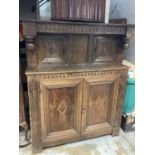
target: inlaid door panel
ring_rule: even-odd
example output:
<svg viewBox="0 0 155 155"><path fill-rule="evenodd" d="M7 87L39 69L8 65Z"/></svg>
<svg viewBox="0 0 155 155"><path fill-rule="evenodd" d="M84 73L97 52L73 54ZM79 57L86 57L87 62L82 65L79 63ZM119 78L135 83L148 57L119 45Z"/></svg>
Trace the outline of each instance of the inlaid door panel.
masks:
<svg viewBox="0 0 155 155"><path fill-rule="evenodd" d="M114 123L114 119L117 100L119 85L118 75L117 77L114 76L109 78L109 77L105 75L105 77L95 78L85 78L84 83L84 89L85 91L83 95L83 99L82 116L82 122L81 133L83 137L88 136L99 136L105 134L111 133Z"/></svg>
<svg viewBox="0 0 155 155"><path fill-rule="evenodd" d="M88 125L92 125L102 123L107 122L108 103L109 101L110 95L111 83L101 83L97 84L91 84L89 88L90 88L90 92L89 96L90 95L88 100L89 104L88 117ZM96 114L97 112L97 116Z"/></svg>
<svg viewBox="0 0 155 155"><path fill-rule="evenodd" d="M81 109L82 98L80 92L81 94L81 87L82 83L80 79L76 80L69 79L67 80L43 80L41 83L41 106L42 136L43 142L46 147L50 142L50 146L52 144L61 144L61 142L69 140L78 138L80 133Z"/></svg>
<svg viewBox="0 0 155 155"><path fill-rule="evenodd" d="M97 36L96 38L95 36L94 45L93 61L93 63L102 63L107 62L111 61L110 62L114 60L115 56L115 43L114 38L110 37Z"/></svg>
<svg viewBox="0 0 155 155"><path fill-rule="evenodd" d="M67 37L65 36L49 36L39 35L37 39L36 45L37 43L38 59L38 64L41 65L55 65L64 64L66 60L65 55L67 43Z"/></svg>

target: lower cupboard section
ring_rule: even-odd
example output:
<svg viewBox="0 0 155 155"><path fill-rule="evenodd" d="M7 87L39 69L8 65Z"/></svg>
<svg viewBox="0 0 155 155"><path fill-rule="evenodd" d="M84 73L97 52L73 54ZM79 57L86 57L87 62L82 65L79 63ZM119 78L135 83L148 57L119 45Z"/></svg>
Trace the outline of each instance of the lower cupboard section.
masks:
<svg viewBox="0 0 155 155"><path fill-rule="evenodd" d="M98 74L97 70L95 74L85 74L89 76L80 76L72 77L69 72L66 78L58 78L65 76L57 74L57 78L50 78L54 76L50 72L48 76L43 74L33 75L28 75L29 91L30 107L31 127L32 141L33 153L40 152L43 148L76 141L110 134L114 136L119 134L119 130L124 92L126 77L127 69L121 69L123 70L109 71L102 71L102 74Z"/></svg>

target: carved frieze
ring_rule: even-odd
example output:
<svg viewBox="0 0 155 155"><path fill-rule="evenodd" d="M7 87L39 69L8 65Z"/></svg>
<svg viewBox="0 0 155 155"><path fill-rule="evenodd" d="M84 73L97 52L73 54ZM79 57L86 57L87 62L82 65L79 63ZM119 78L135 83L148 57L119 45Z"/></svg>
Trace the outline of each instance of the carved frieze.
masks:
<svg viewBox="0 0 155 155"><path fill-rule="evenodd" d="M74 23L70 24L69 22L69 24L63 23L45 23L45 22L43 23L39 22L41 23L37 23L37 30L38 32L55 33L74 33L89 34L87 33L92 34L123 34L121 35L125 34L125 30L124 26L120 26L106 25L100 24L90 25L78 24Z"/></svg>
<svg viewBox="0 0 155 155"><path fill-rule="evenodd" d="M24 34L27 35L31 35L36 36L37 33L69 33L92 34L117 34L124 35L126 34L126 30L131 30L129 33L132 31L133 31L134 27L133 25L110 24L98 23L92 23L68 22L60 22L50 21L52 22L46 21L48 22L42 21L25 21L24 23L23 21Z"/></svg>
<svg viewBox="0 0 155 155"><path fill-rule="evenodd" d="M106 76L106 78L108 77L110 78L114 76L117 77L118 75L118 77L120 76L120 72L116 71L95 71L91 72L79 72L75 73L77 72L71 73L53 73L43 74L45 73L39 74L41 73L33 75L28 75L28 77L35 76L35 78L39 79L37 80L44 79L63 79L74 78L78 78L93 77L101 77Z"/></svg>

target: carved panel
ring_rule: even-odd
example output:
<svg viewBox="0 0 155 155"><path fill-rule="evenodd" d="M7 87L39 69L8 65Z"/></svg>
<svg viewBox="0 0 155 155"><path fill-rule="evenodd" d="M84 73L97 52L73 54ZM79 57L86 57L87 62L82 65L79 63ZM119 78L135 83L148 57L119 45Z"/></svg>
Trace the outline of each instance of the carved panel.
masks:
<svg viewBox="0 0 155 155"><path fill-rule="evenodd" d="M80 123L81 115L80 117L81 105L81 92L80 92L82 88L81 81L80 79L76 80L67 79L65 80L54 80L48 79L50 80L43 79L45 80L41 80L41 112L42 132L42 137L44 145L47 146L48 141L50 144L55 143L59 143L60 138L62 140L73 138L77 138L79 136L80 128Z"/></svg>
<svg viewBox="0 0 155 155"><path fill-rule="evenodd" d="M115 43L113 39L112 38L102 37L96 37L95 40L95 46L93 60L94 58L93 62L96 63L100 63L108 61L112 61L114 60L115 48Z"/></svg>
<svg viewBox="0 0 155 155"><path fill-rule="evenodd" d="M50 65L50 64L52 65L65 63L64 56L65 48L66 44L65 39L67 39L63 36L42 36L38 37L37 43L38 59L38 64L46 65Z"/></svg>
<svg viewBox="0 0 155 155"><path fill-rule="evenodd" d="M97 78L89 77L85 78L84 82L84 86L85 92L83 92L83 103L82 122L82 135L84 136L93 134L95 131L95 135L97 136L101 135L106 132L108 133L112 132L112 128L114 124L113 120L114 120L117 102L118 88L118 76L113 75L112 74L110 78L108 77L110 76L106 75L103 77L95 77Z"/></svg>
<svg viewBox="0 0 155 155"><path fill-rule="evenodd" d="M49 127L49 133L59 131L70 129L74 128L74 124L75 102L75 88L71 87L67 87L69 88L60 88L50 89L49 87L48 92L48 112L47 117L49 117L49 123L48 121ZM55 122L56 120L56 123L51 123L54 122Z"/></svg>

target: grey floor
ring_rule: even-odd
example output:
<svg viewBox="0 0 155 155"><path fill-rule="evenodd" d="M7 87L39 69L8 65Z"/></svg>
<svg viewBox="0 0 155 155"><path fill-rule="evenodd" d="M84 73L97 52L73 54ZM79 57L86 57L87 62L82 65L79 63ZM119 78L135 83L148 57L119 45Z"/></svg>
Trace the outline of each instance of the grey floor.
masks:
<svg viewBox="0 0 155 155"><path fill-rule="evenodd" d="M42 153L36 154L37 155L134 155L135 153L135 132L125 133L121 130L120 131L120 135L116 137L112 137L111 135L105 136L104 136L97 138L86 140L81 141L55 147L53 147L46 149L43 150ZM29 146L22 148L19 149L19 154L22 155L32 155L31 146L30 144Z"/></svg>

